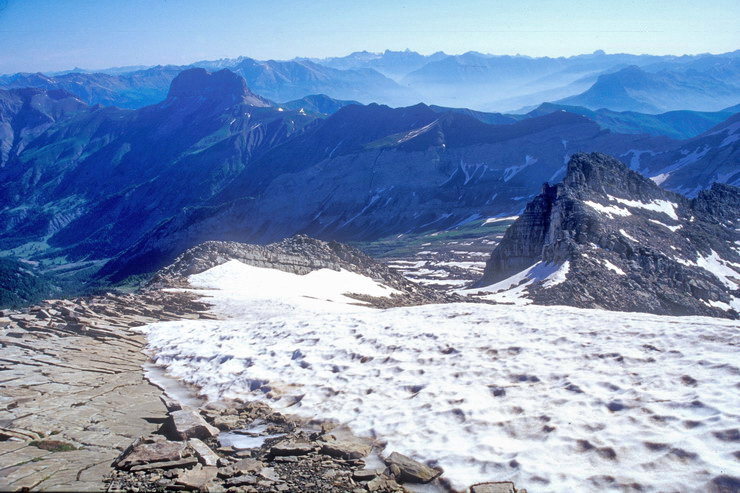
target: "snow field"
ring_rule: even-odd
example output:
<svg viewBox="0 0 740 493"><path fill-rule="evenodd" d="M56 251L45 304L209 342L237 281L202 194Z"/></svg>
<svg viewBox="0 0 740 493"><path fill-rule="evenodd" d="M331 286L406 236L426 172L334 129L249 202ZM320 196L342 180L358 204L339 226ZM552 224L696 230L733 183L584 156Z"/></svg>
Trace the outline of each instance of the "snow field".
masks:
<svg viewBox="0 0 740 493"><path fill-rule="evenodd" d="M191 283L211 298L215 312L230 318L222 321L191 320L153 324L144 328L157 364L166 366L171 375L196 385L211 398L232 397L263 399L285 412L340 420L360 433L387 440L386 452L397 451L422 459L438 461L458 489L483 480L511 480L530 491L706 491L708 482L720 475L740 476L737 456L739 356L737 322L699 317L671 317L558 307L453 304L379 310L347 304L343 291L388 292L372 280L330 271L295 284L281 285L285 273L229 263L191 278ZM257 280L270 288L251 286Z"/></svg>

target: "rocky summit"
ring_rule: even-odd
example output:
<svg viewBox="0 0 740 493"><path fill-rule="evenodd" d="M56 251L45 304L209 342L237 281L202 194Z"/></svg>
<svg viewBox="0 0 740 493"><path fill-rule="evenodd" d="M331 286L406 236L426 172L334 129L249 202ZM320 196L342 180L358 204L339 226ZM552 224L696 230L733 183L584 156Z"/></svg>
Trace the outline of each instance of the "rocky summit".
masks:
<svg viewBox="0 0 740 493"><path fill-rule="evenodd" d="M659 188L654 182L631 170L617 160L600 153L574 155L569 162L563 183L552 186L545 183L541 193L530 202L521 216L508 230L488 261L484 274L477 287L493 293L516 289L527 298L539 304L562 304L581 307L675 315L698 315L737 318L740 305L740 251L737 246L740 239L740 189L729 185L716 184L693 199Z"/></svg>

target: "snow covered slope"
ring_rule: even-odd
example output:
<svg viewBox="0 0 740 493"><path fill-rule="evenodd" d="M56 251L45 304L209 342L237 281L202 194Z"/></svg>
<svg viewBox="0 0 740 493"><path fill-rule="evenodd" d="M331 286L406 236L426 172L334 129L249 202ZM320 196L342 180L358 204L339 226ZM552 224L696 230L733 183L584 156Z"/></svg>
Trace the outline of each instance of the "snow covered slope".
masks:
<svg viewBox="0 0 740 493"><path fill-rule="evenodd" d="M193 320L159 323L145 327L153 357L174 376L201 387L210 398L235 397L264 400L291 413L341 420L358 432L387 440L386 454L396 450L423 460L437 460L457 489L481 480L510 480L535 492L588 491L711 491L721 485L737 485L740 474L737 458L738 401L732 389L738 387L737 322L699 317L671 317L559 307L517 307L474 304L429 305L381 310L347 304L341 293L350 290L375 295L389 291L368 278L348 272L318 271L304 276L247 266L231 261L189 278L226 321Z"/></svg>

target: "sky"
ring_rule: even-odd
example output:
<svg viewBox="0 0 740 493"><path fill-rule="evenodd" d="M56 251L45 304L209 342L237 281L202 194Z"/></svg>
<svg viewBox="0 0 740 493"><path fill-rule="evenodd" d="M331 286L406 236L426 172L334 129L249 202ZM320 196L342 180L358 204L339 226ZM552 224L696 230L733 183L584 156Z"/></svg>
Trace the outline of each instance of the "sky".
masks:
<svg viewBox="0 0 740 493"><path fill-rule="evenodd" d="M720 53L740 49L740 3L736 0L672 1L490 0L258 0L0 0L0 73L68 70L75 67L94 69L132 65L187 64L195 61L244 56L260 59L339 56L362 50L375 51L411 49L426 54L438 51L455 54L473 51L495 54L520 54L534 56L567 56L595 51L662 54Z"/></svg>

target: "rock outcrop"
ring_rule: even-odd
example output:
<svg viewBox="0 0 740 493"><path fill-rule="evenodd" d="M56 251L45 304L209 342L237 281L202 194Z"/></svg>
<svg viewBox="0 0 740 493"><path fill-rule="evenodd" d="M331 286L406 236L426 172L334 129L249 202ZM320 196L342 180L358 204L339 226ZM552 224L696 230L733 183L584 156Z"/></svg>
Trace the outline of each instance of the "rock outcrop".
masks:
<svg viewBox="0 0 740 493"><path fill-rule="evenodd" d="M740 252L738 248L740 217L740 189L732 186L716 184L693 200L663 189L609 156L595 153L573 155L563 182L554 186L544 185L541 193L530 202L521 216L507 231L500 245L493 251L478 287L488 286L487 291L504 290L527 283L527 296L536 303L553 304L677 315L701 315L737 318L740 305Z"/></svg>
<svg viewBox="0 0 740 493"><path fill-rule="evenodd" d="M265 268L270 268L301 275L320 269L345 270L372 278L402 293L388 298L368 298L357 295L355 297L384 307L389 306L410 305L434 302L446 302L463 301L460 297L444 293L416 284L355 248L335 241L327 242L311 238L304 235L298 235L279 242L264 246L234 242L214 241L205 242L184 252L170 265L159 271L152 279L150 285L154 287L171 286L181 286L187 276L199 273L231 260L236 260L249 265Z"/></svg>

